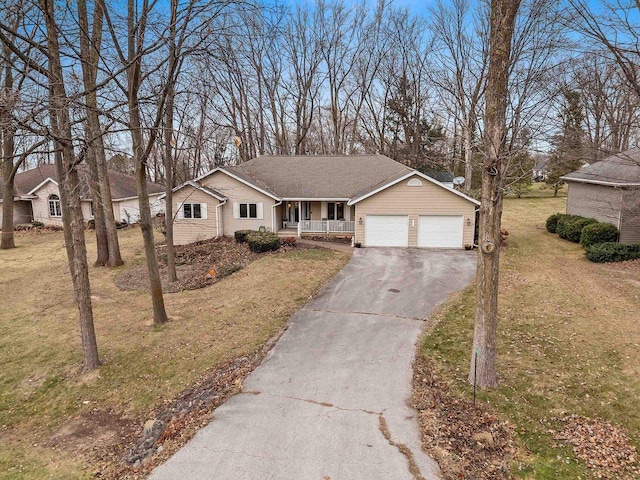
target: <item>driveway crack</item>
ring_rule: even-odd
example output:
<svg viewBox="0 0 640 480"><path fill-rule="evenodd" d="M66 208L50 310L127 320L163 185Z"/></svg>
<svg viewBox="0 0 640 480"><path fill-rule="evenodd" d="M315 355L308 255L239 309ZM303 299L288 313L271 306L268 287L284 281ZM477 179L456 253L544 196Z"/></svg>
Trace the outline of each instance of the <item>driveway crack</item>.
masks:
<svg viewBox="0 0 640 480"><path fill-rule="evenodd" d="M390 445L396 447L407 459L409 470L414 480L425 480L415 460L413 453L409 447L402 443L393 441L386 420L381 412L379 415L379 427L380 431Z"/></svg>
<svg viewBox="0 0 640 480"><path fill-rule="evenodd" d="M335 409L340 411L355 412L360 412L372 415L380 416L384 412L377 412L365 409L359 409L357 408L353 409L341 407L327 402L323 402L310 399L306 399L292 396L275 394L266 392L254 391L249 390L241 392L242 393L254 395L266 395L278 398L288 399L307 403Z"/></svg>
<svg viewBox="0 0 640 480"><path fill-rule="evenodd" d="M401 316L390 314L375 313L371 312L357 311L348 311L350 312L332 310L320 309L316 309L307 307L303 310L322 313L339 314L352 314L372 316L376 316L388 318L392 318L404 320L411 320L424 322L428 319L422 318Z"/></svg>

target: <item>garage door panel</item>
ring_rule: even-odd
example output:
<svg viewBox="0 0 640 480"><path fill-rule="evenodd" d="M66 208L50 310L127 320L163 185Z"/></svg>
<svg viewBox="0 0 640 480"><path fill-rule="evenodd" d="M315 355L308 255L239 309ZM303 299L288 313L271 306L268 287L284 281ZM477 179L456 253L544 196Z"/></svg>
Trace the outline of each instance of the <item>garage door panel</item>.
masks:
<svg viewBox="0 0 640 480"><path fill-rule="evenodd" d="M418 247L443 248L462 248L463 240L463 216L459 215L452 216L442 215L435 215L431 216L420 216L418 224Z"/></svg>
<svg viewBox="0 0 640 480"><path fill-rule="evenodd" d="M365 246L373 247L377 246L382 247L408 247L408 232L409 218L405 215L366 215L365 228Z"/></svg>

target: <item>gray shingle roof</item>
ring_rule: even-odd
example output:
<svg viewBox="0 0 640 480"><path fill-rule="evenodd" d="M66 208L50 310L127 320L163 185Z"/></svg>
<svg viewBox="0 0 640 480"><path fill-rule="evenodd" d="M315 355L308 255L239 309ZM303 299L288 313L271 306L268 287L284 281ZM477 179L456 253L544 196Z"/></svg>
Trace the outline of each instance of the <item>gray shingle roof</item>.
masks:
<svg viewBox="0 0 640 480"><path fill-rule="evenodd" d="M587 183L593 183L617 185L622 186L635 186L640 185L640 147L614 155L570 173L562 178L563 180Z"/></svg>
<svg viewBox="0 0 640 480"><path fill-rule="evenodd" d="M351 198L378 185L382 185L413 171L413 170L383 155L356 155L352 156L337 155L333 156L263 156L234 167L226 167L225 170L243 179L280 198L303 198L307 199L320 198Z"/></svg>
<svg viewBox="0 0 640 480"><path fill-rule="evenodd" d="M46 179L50 178L57 182L58 178L55 165L51 164L46 164L17 174L15 178L15 186L16 196L21 196L26 195ZM112 196L113 199L119 199L133 197L137 197L136 182L135 177L112 171L108 171ZM82 166L79 170L82 194L82 199L91 199L91 194L89 186L89 172L87 166ZM148 182L148 192L152 194L163 192L164 188L160 185ZM0 199L2 199L4 192L0 189Z"/></svg>

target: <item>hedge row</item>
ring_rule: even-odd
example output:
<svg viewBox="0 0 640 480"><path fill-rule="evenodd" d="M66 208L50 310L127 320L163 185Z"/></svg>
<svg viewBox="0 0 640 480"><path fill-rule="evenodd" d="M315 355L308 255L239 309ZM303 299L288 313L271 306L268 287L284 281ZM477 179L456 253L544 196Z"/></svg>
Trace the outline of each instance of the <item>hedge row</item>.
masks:
<svg viewBox="0 0 640 480"><path fill-rule="evenodd" d="M546 227L549 232L556 233L562 238L582 245L586 247L594 244L606 242L615 242L618 237L618 230L614 225L603 222L598 222L597 220L576 215L570 215L557 213L550 216L546 222Z"/></svg>
<svg viewBox="0 0 640 480"><path fill-rule="evenodd" d="M590 261L598 263L627 261L628 260L640 259L640 245L626 245L613 242L608 242L604 243L598 243L587 247L585 255Z"/></svg>
<svg viewBox="0 0 640 480"><path fill-rule="evenodd" d="M562 238L581 244L586 250L585 256L591 261L598 263L627 261L628 260L640 259L640 245L625 245L617 243L618 235L618 230L614 225L579 216L556 213L550 216L546 222L546 227L549 232L556 233Z"/></svg>
<svg viewBox="0 0 640 480"><path fill-rule="evenodd" d="M614 225L603 222L597 222L588 225L583 228L580 238L580 244L586 248L596 244L617 242L618 236L618 230Z"/></svg>

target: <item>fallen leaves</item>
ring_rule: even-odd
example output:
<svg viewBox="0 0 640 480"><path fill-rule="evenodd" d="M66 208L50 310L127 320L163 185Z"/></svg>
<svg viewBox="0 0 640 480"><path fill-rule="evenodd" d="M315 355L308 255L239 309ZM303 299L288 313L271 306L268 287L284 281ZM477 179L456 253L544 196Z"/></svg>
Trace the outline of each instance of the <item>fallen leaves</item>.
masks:
<svg viewBox="0 0 640 480"><path fill-rule="evenodd" d="M576 456L583 460L592 471L595 478L608 479L628 479L637 478L640 474L640 466L638 462L638 454L635 447L631 443L629 438L622 430L610 423L601 419L595 419L573 414L558 419L563 428L558 432L550 431L554 439L572 446Z"/></svg>
<svg viewBox="0 0 640 480"><path fill-rule="evenodd" d="M470 402L457 396L450 388L448 383L437 374L431 361L421 356L416 359L414 366L413 395L413 405L418 410L423 446L438 462L445 477L449 479L489 479L494 480L511 479L510 466L512 458L516 451L512 426L481 406L475 406Z"/></svg>

